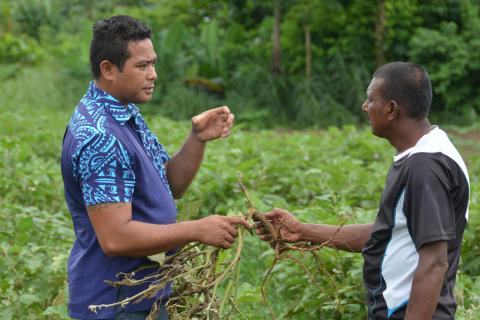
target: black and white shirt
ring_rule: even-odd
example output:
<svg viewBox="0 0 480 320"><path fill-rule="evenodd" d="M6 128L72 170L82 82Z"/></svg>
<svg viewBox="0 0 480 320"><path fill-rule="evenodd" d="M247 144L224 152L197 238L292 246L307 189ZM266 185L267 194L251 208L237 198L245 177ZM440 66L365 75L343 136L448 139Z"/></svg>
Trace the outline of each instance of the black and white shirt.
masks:
<svg viewBox="0 0 480 320"><path fill-rule="evenodd" d="M362 252L364 259L364 283L367 291L368 319L403 319L410 295L413 279L419 260L418 250L425 244L436 241L444 240L448 241L448 259L449 267L443 283L439 300L433 320L454 319L456 307L454 292L455 277L460 257L461 240L468 217L469 183L467 169L460 155L443 130L435 127L432 131L422 137L415 146L396 156L388 174L381 200L380 207L371 235Z"/></svg>

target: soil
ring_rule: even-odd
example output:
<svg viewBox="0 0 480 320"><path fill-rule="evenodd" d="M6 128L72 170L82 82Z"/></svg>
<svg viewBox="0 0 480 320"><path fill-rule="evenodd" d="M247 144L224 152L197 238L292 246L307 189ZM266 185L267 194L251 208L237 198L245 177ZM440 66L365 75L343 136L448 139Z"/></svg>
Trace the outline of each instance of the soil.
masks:
<svg viewBox="0 0 480 320"><path fill-rule="evenodd" d="M460 153L463 155L468 163L468 159L473 156L480 156L480 129L473 129L468 131L462 132L453 129L446 130L451 137L455 145L459 150Z"/></svg>

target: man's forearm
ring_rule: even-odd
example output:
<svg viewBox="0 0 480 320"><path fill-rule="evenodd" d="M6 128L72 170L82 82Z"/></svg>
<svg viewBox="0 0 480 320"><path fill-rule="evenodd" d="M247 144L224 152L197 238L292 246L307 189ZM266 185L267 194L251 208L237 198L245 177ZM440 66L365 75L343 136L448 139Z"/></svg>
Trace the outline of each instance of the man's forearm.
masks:
<svg viewBox="0 0 480 320"><path fill-rule="evenodd" d="M103 203L87 206L87 212L101 247L107 256L146 256L170 250L184 245L188 243L197 241L207 245L225 248L229 248L233 243L237 235L236 226L241 225L249 230L250 226L243 216L234 217L230 216L211 215L202 219L161 225L132 220L132 203Z"/></svg>
<svg viewBox="0 0 480 320"><path fill-rule="evenodd" d="M446 241L439 241L424 246L419 252L419 262L414 277L410 297L407 308L405 320L424 319L431 319L436 309L445 275L448 269L447 254L447 245Z"/></svg>
<svg viewBox="0 0 480 320"><path fill-rule="evenodd" d="M189 221L166 225L162 225L150 224L138 221L131 220L120 228L116 230L115 235L111 235L107 240L101 242L103 251L109 256L119 256L142 257L171 250L183 246L189 242L197 240L194 233L195 228L191 224L196 222Z"/></svg>
<svg viewBox="0 0 480 320"><path fill-rule="evenodd" d="M373 224L360 224L339 226L319 224L303 224L301 232L301 240L317 243L324 243L328 246L334 248L352 252L361 252L366 242L370 237Z"/></svg>
<svg viewBox="0 0 480 320"><path fill-rule="evenodd" d="M173 194L176 199L181 198L190 185L199 169L200 166L203 159L206 143L198 140L192 132L190 134L181 148L167 163L167 177Z"/></svg>

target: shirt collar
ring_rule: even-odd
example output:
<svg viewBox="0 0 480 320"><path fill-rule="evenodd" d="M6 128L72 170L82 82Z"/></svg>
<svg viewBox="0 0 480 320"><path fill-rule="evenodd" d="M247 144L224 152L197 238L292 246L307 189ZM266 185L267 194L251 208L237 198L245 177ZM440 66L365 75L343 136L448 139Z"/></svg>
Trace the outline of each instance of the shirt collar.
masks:
<svg viewBox="0 0 480 320"><path fill-rule="evenodd" d="M427 133L420 138L414 146L404 151L399 154L394 155L394 162L396 162L404 157L408 155L417 147L423 143L425 139L434 134L439 130L438 126L434 125L431 126L432 130Z"/></svg>
<svg viewBox="0 0 480 320"><path fill-rule="evenodd" d="M110 94L102 89L96 86L95 82L91 81L88 89L87 96L91 99L99 102L99 104L103 106L120 125L124 125L130 118L135 117L139 114L139 109L135 104L131 103L126 106L120 102L114 97Z"/></svg>

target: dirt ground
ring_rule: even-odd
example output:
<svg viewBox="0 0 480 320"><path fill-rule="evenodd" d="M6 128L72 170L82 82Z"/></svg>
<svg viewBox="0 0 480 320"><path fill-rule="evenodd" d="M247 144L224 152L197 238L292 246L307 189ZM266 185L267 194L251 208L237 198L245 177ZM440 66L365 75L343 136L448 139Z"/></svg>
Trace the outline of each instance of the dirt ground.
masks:
<svg viewBox="0 0 480 320"><path fill-rule="evenodd" d="M480 156L480 129L473 129L468 131L462 132L452 129L446 129L447 132L451 138L452 138L453 142L467 162L470 157L475 156Z"/></svg>

